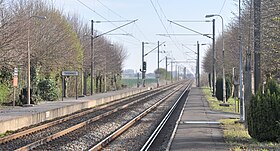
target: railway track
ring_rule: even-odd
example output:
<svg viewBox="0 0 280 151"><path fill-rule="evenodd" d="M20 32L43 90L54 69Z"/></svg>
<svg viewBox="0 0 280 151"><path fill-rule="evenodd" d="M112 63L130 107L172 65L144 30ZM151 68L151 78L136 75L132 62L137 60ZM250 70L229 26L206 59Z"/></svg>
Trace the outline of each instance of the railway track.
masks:
<svg viewBox="0 0 280 151"><path fill-rule="evenodd" d="M186 94L187 94L190 87L190 83L186 86L179 90L165 100L161 100L162 102L152 110L148 111L149 113L141 119L135 124L130 127L127 131L110 143L109 142L107 147L102 148L102 150L139 150L143 151L146 150L150 150L151 146L157 138L163 128L175 110L178 110L177 106L184 104L184 100L181 98L185 98ZM151 150L166 150L166 146L168 145L168 141L165 142L161 141L157 147ZM164 140L168 140L169 136L164 136ZM162 146L160 145L165 144Z"/></svg>
<svg viewBox="0 0 280 151"><path fill-rule="evenodd" d="M61 138L68 135L74 131L78 131L78 129L83 129L95 122L97 126L100 120L102 124L102 119L110 115L115 114L122 111L127 108L136 104L143 104L144 100L152 99L161 94L168 93L168 91L176 86L176 84L167 87L163 87L156 89L143 93L124 99L119 100L111 103L81 112L59 119L25 130L0 139L1 144L0 145L1 150L30 150L35 148L43 144L53 141L55 139L59 140ZM39 150L44 150L44 148L39 148ZM84 132L87 130L83 130Z"/></svg>
<svg viewBox="0 0 280 151"><path fill-rule="evenodd" d="M185 94L190 90L191 84L189 84L183 91L180 95L178 99L176 99L176 100L170 109L167 110L165 114L161 121L157 124L157 126L153 131L153 132L149 137L143 146L142 145L141 151L145 151L150 150L150 149L152 145L155 141L160 133L163 129L166 124L171 117L172 115L180 104L185 104L183 100L182 100Z"/></svg>
<svg viewBox="0 0 280 151"><path fill-rule="evenodd" d="M79 117L105 108L122 103L127 104L125 103L131 100L136 100L142 98L142 96L148 96L156 91L158 91L157 89L153 89L155 90L141 92L128 97L116 100L109 103L105 104L92 108L82 110L72 114L57 118L56 119L47 121L34 125L21 129L10 135L3 137L0 138L0 144L2 144L12 140L14 140L21 137L47 128L64 122L65 121ZM166 86L162 87L164 89L165 87Z"/></svg>

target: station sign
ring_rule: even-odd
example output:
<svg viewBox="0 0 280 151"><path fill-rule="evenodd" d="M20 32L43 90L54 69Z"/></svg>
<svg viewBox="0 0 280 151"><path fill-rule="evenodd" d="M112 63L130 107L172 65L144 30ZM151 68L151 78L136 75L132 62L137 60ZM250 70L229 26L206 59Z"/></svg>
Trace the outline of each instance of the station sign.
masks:
<svg viewBox="0 0 280 151"><path fill-rule="evenodd" d="M18 76L18 68L14 68L14 76Z"/></svg>
<svg viewBox="0 0 280 151"><path fill-rule="evenodd" d="M15 76L13 78L13 86L16 87L18 86L18 78L19 77Z"/></svg>
<svg viewBox="0 0 280 151"><path fill-rule="evenodd" d="M62 71L62 76L78 76L78 71Z"/></svg>
<svg viewBox="0 0 280 151"><path fill-rule="evenodd" d="M78 95L77 90L78 92L77 81L78 71L62 71L61 73L63 77L62 78L62 100L63 102L63 97L67 96L66 95L66 88L67 90L66 86L66 82L68 81L66 81L65 76L75 76L76 82L75 86L76 94L76 100L78 99Z"/></svg>
<svg viewBox="0 0 280 151"><path fill-rule="evenodd" d="M18 68L14 68L13 79L13 87L17 87L18 85Z"/></svg>

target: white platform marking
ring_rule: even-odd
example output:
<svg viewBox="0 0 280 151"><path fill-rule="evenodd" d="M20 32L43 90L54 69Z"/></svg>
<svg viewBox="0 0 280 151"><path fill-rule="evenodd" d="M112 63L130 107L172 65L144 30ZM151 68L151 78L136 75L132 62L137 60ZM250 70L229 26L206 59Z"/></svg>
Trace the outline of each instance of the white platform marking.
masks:
<svg viewBox="0 0 280 151"><path fill-rule="evenodd" d="M216 121L180 121L180 124L220 124L220 122Z"/></svg>

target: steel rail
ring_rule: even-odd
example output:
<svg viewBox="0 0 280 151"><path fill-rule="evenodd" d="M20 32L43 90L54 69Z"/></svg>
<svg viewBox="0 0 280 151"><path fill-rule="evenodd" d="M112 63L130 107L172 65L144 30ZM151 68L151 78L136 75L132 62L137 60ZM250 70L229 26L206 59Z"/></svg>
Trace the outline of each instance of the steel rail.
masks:
<svg viewBox="0 0 280 151"><path fill-rule="evenodd" d="M0 138L0 144L3 143L13 140L18 138L41 130L49 127L66 121L70 119L71 119L88 114L89 113L102 109L126 100L127 99L121 99L123 100L119 100L115 101L109 103L111 104L105 104L101 106L98 106L94 108L69 116L65 117L65 118L53 121L36 127L32 128L19 132L13 134ZM126 98L128 99L130 98Z"/></svg>
<svg viewBox="0 0 280 151"><path fill-rule="evenodd" d="M171 93L170 93L162 99L160 100L156 103L147 109L131 120L117 130L107 137L97 144L93 146L93 147L88 150L91 151L96 151L100 150L104 147L106 146L113 140L117 137L121 135L122 133L128 129L134 124L145 116L149 113L164 101L180 89L182 87L174 89Z"/></svg>
<svg viewBox="0 0 280 151"><path fill-rule="evenodd" d="M19 132L9 135L5 136L0 138L0 144L6 143L7 142L18 138L24 136L47 128L61 123L71 119L79 117L87 114L93 112L103 109L116 104L119 103L138 97L147 93L150 93L151 91L144 91L128 97L115 100L106 104L103 104L99 106L94 107L91 109L77 113L74 113L74 114L63 118L38 126L32 128ZM157 88L152 91L154 91L158 90L160 88ZM166 87L161 87L161 89L164 88Z"/></svg>
<svg viewBox="0 0 280 151"><path fill-rule="evenodd" d="M189 90L192 83L191 81L186 88L174 104L170 109L162 120L157 127L150 136L146 142L142 147L140 151L147 151L150 147L161 131L163 127L164 127L166 123L169 119L173 113L175 109L178 105L180 101L187 91Z"/></svg>
<svg viewBox="0 0 280 151"><path fill-rule="evenodd" d="M181 111L180 112L179 116L176 122L176 124L173 130L170 138L166 149L167 151L170 150L171 144L174 138L179 124L184 112L186 104L187 104L189 96L186 98L186 100Z"/></svg>
<svg viewBox="0 0 280 151"><path fill-rule="evenodd" d="M51 141L57 138L69 133L78 129L84 126L91 124L91 123L96 121L109 115L119 111L120 110L124 109L131 105L141 101L147 98L158 94L170 88L171 87L164 87L164 89L160 88L161 89L154 89L157 90L161 90L158 92L156 92L152 94L150 94L142 98L124 105L120 106L122 107L115 108L115 109L97 116L94 117L90 119L75 125L70 127L66 129L51 135L36 141L30 144L28 144L17 149L15 150L18 151L25 151L32 150L32 149L37 147L41 145ZM171 85L172 86L176 84Z"/></svg>

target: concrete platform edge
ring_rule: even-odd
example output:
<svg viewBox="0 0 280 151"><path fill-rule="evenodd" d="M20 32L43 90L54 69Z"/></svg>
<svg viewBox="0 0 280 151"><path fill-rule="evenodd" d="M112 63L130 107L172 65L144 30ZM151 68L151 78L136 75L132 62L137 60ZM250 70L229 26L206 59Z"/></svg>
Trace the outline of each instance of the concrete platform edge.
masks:
<svg viewBox="0 0 280 151"><path fill-rule="evenodd" d="M78 111L84 109L107 103L114 100L133 95L134 94L142 92L148 89L146 88L141 88L139 89L138 89L110 96L105 98L101 98L94 100L88 100L79 102L72 105L69 105L41 112L35 113L30 113L29 115L25 116L18 116L20 117L11 118L7 120L0 121L0 133L4 133L7 131L11 131L35 124L48 120L67 115Z"/></svg>

